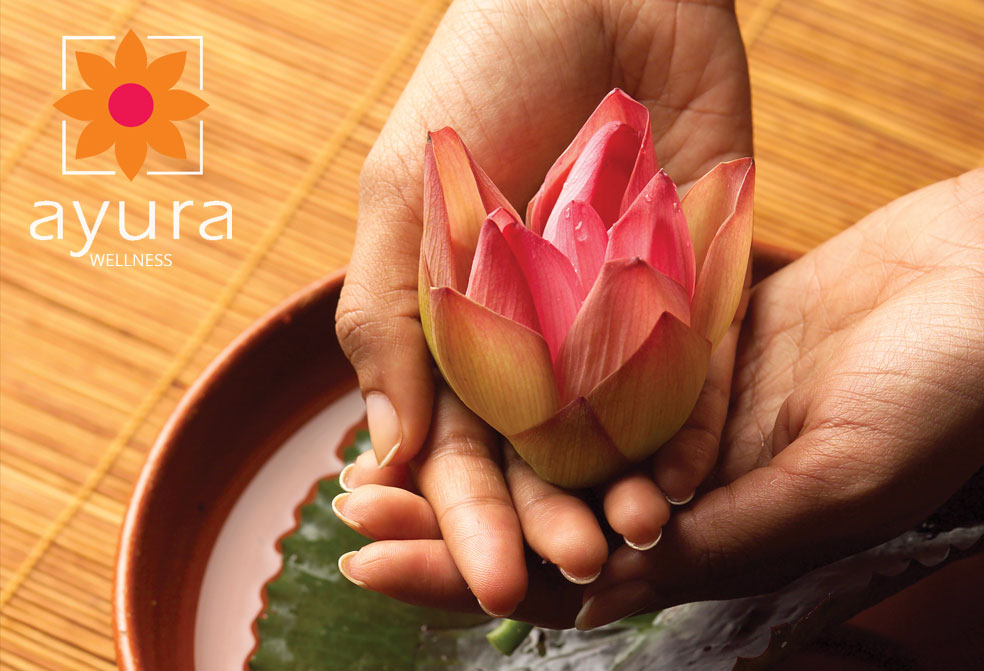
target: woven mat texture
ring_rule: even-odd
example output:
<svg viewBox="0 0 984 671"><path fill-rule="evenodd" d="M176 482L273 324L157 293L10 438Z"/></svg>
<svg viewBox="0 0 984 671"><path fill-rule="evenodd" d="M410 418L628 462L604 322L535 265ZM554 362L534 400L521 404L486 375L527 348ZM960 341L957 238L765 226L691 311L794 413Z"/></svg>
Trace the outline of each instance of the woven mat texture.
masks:
<svg viewBox="0 0 984 671"><path fill-rule="evenodd" d="M446 7L445 0L314 1L232 0L39 1L5 0L0 4L2 236L2 345L0 501L0 667L6 671L110 671L115 668L109 603L117 537L129 495L147 452L178 399L214 356L249 324L290 293L347 262L353 240L359 167ZM983 164L984 155L984 4L979 0L737 0L751 65L758 165L756 221L757 239L805 251L897 196ZM154 180L98 180L60 175L61 124L51 103L61 96L60 45L62 35L122 35L131 27L140 35L205 35L208 166L204 177L176 177L180 186L163 188ZM171 268L96 268L67 254L82 242L77 224L66 225L65 241L41 243L28 235L37 200L80 201L92 212L104 198L142 204L158 198L166 231L174 191L198 205L216 198L234 203L234 238L220 243L203 241L191 225L180 241L158 238L152 250L173 253ZM99 252L148 251L111 233L98 238ZM145 224L147 212L135 207L129 216ZM187 73L196 74L197 56L191 48ZM94 49L111 56L115 44L107 41ZM82 84L70 66L69 90ZM145 41L152 57L165 47Z"/></svg>

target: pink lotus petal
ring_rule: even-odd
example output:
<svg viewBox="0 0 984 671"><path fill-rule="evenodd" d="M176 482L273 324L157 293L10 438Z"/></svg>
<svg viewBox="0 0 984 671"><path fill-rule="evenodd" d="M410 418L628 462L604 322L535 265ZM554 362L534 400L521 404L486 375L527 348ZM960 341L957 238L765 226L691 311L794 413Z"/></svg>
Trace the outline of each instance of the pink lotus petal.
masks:
<svg viewBox="0 0 984 671"><path fill-rule="evenodd" d="M502 228L503 235L522 271L534 302L542 334L547 343L552 358L556 357L559 348L584 299L584 292L571 263L562 253L547 241L520 224L510 223Z"/></svg>
<svg viewBox="0 0 984 671"><path fill-rule="evenodd" d="M466 153L475 178L485 211L491 213L499 209L516 221L522 221L519 214L491 179L477 163L465 146Z"/></svg>
<svg viewBox="0 0 984 671"><path fill-rule="evenodd" d="M421 302L427 301L425 331L429 346L444 377L461 400L499 432L509 434L523 431L546 420L560 407L549 352L543 339L539 334L478 304L450 288L428 289L422 296Z"/></svg>
<svg viewBox="0 0 984 671"><path fill-rule="evenodd" d="M466 294L468 298L536 332L540 331L534 302L521 269L492 216L482 226ZM496 213L505 213L500 209Z"/></svg>
<svg viewBox="0 0 984 671"><path fill-rule="evenodd" d="M430 312L430 293L433 288L451 288L449 287L434 287L433 282L428 271L425 257L422 253L418 267L418 304L421 324L427 340L431 342L433 331L433 324ZM431 347L431 351L440 369L441 365L437 358L437 354L435 348Z"/></svg>
<svg viewBox="0 0 984 671"><path fill-rule="evenodd" d="M688 323L690 316L689 298L679 284L655 270L643 260L634 258L606 262L567 335L554 362L554 366L563 403L588 394L599 382L622 366L648 337L657 321L665 311L673 314L684 323Z"/></svg>
<svg viewBox="0 0 984 671"><path fill-rule="evenodd" d="M630 126L616 122L609 122L600 128L588 142L572 167L545 226L544 233L554 227L564 207L572 200L579 200L589 205L598 213L607 229L619 218L621 204L639 152L640 134Z"/></svg>
<svg viewBox="0 0 984 671"><path fill-rule="evenodd" d="M507 225L513 223L520 225L523 225L514 211L508 211L503 208L498 208L489 213L486 221L490 221L495 224L500 231Z"/></svg>
<svg viewBox="0 0 984 671"><path fill-rule="evenodd" d="M603 262L608 242L608 235L604 224L599 216L590 205L574 200L567 204L559 216L548 223L543 236L571 261L585 293L589 291L596 279Z"/></svg>
<svg viewBox="0 0 984 671"><path fill-rule="evenodd" d="M620 453L595 416L586 400L579 397L544 422L525 431L507 437L520 456L543 478L562 487L577 488L592 486L607 481L629 465L629 461Z"/></svg>
<svg viewBox="0 0 984 671"><path fill-rule="evenodd" d="M754 182L754 164L752 158L748 157L718 164L695 183L682 200L682 206L690 232L694 251L696 273L699 277L711 241L721 226L734 212L741 193L746 189L751 189Z"/></svg>
<svg viewBox="0 0 984 671"><path fill-rule="evenodd" d="M541 235L571 170L584 148L599 129L607 123L615 121L629 125L639 133L640 139L635 165L619 210L624 212L652 177L657 166L653 145L648 109L619 89L615 89L607 95L587 120L572 142L549 170L540 189L531 201L527 210L527 226Z"/></svg>
<svg viewBox="0 0 984 671"><path fill-rule="evenodd" d="M478 241L479 232L488 212L501 207L518 219L518 215L494 184L472 158L457 133L451 127L428 133L427 157L425 163L425 242L428 246L427 255L446 267L436 274L443 276L453 270L454 283L442 284L460 289L466 286L468 272ZM442 239L445 226L450 238L450 248L454 263L453 269L447 268L446 244ZM437 231L429 240L427 234L428 224ZM429 257L428 266L433 274L435 269L431 266Z"/></svg>
<svg viewBox="0 0 984 671"><path fill-rule="evenodd" d="M710 355L710 343L668 312L663 314L639 348L618 370L603 380L586 398L600 423L624 456L633 462L645 458L677 432L692 412L703 386Z"/></svg>
<svg viewBox="0 0 984 671"><path fill-rule="evenodd" d="M468 266L464 266L459 274L453 250L449 219L445 205L444 195L437 169L432 145L428 143L425 152L423 212L423 228L421 244L422 273L428 281L428 286L460 288L467 285Z"/></svg>
<svg viewBox="0 0 984 671"><path fill-rule="evenodd" d="M749 162L747 171L734 201L734 210L716 232L708 247L694 294L692 323L694 328L714 345L718 343L731 324L741 299L750 257L753 221L754 164Z"/></svg>
<svg viewBox="0 0 984 671"><path fill-rule="evenodd" d="M657 270L680 283L687 291L689 297L693 295L695 278L694 257L687 225L674 183L663 171L659 171L617 222L609 231L609 241L605 261L620 258L642 257Z"/></svg>

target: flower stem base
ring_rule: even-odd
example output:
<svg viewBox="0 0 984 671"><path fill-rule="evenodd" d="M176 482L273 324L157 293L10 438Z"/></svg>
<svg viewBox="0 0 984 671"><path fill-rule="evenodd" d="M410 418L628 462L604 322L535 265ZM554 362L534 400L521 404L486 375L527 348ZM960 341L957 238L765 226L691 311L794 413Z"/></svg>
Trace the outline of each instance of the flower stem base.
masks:
<svg viewBox="0 0 984 671"><path fill-rule="evenodd" d="M503 619L497 627L486 635L487 639L494 648L504 655L511 655L522 643L526 639L534 625L509 619Z"/></svg>

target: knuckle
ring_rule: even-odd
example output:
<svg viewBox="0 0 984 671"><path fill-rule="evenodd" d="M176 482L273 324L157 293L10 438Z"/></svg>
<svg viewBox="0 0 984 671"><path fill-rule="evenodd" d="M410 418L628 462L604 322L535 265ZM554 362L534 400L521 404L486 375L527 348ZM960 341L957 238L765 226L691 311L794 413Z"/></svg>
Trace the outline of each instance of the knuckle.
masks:
<svg viewBox="0 0 984 671"><path fill-rule="evenodd" d="M592 564L603 562L596 557L596 549L593 545L594 536L592 526L586 523L585 514L573 504L572 498L560 492L533 492L529 499L523 500L522 495L514 496L514 505L524 532L533 546L546 559L555 563L575 562ZM600 538L597 546L605 546ZM607 546L601 549L607 556Z"/></svg>
<svg viewBox="0 0 984 671"><path fill-rule="evenodd" d="M489 447L482 436L475 435L471 432L456 426L446 426L449 422L445 421L445 425L437 430L434 437L435 447L433 454L435 459L453 458L464 460L477 460L481 462L489 462L494 465Z"/></svg>
<svg viewBox="0 0 984 671"><path fill-rule="evenodd" d="M849 446L871 439L871 434L859 427L840 422L829 430L817 430L825 439L814 440L813 450L799 457L773 461L772 466L782 481L782 486L793 495L822 502L826 510L833 512L843 508L846 513L861 502L877 500L885 483L891 476L891 468L878 462L877 457L866 455L860 450L852 450Z"/></svg>
<svg viewBox="0 0 984 671"><path fill-rule="evenodd" d="M550 524L556 521L568 511L571 501L568 495L541 486L536 482L527 482L517 487L516 498L516 503L520 513L535 516L538 521Z"/></svg>
<svg viewBox="0 0 984 671"><path fill-rule="evenodd" d="M502 509L512 510L511 505L500 496L492 493L478 493L447 502L436 514L439 526L444 533L454 533L457 540L469 540L476 536L484 537L488 533L481 525L469 524L468 520L487 519L491 510Z"/></svg>
<svg viewBox="0 0 984 671"><path fill-rule="evenodd" d="M365 310L350 300L345 299L346 293L344 290L336 312L335 323L336 335L344 353L353 363L357 363L358 355L365 343L364 330L370 319Z"/></svg>
<svg viewBox="0 0 984 671"><path fill-rule="evenodd" d="M335 316L336 335L343 351L356 367L364 361L367 355L374 350L377 343L390 343L398 347L406 344L405 321L411 321L413 326L419 328L416 290L400 287L382 291L372 291L356 278L349 278L343 287Z"/></svg>
<svg viewBox="0 0 984 671"><path fill-rule="evenodd" d="M466 431L440 429L436 434L432 432L425 445L426 458L419 467L416 478L421 491L437 510L443 511L448 507L464 506L510 500L505 484L501 479L501 471L492 450L482 436Z"/></svg>
<svg viewBox="0 0 984 671"><path fill-rule="evenodd" d="M807 458L787 461L774 460L769 466L771 473L771 485L777 491L785 493L793 502L823 510L829 515L835 514L837 509L844 505L850 506L851 496L847 490L856 486L848 483L848 471L834 464L824 465L825 459L816 454Z"/></svg>

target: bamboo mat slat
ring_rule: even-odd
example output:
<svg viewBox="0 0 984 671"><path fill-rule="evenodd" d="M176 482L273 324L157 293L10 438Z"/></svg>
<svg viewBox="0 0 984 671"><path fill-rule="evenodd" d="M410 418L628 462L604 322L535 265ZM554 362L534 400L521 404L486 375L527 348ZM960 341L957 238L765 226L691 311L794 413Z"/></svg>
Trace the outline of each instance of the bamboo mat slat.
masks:
<svg viewBox="0 0 984 671"><path fill-rule="evenodd" d="M0 406L0 666L5 671L111 671L113 660L110 601L115 545L127 499L150 445L185 390L224 346L280 299L346 262L354 240L358 170L446 6L446 0L318 1L163 0L38 2L11 0L0 3L0 125L0 262L0 354L3 358ZM984 164L984 4L976 0L924 3L917 0L738 0L737 7L751 63L757 163L756 237L770 242L808 250L899 194ZM58 172L61 128L51 103L60 96L60 36L122 34L131 27L141 34L206 34L204 93L210 107L206 133L207 175L162 185L152 180L103 180L96 191ZM161 252L173 254L173 268L99 269L67 254L83 244L77 227L66 226L65 241L40 244L27 234L35 200L79 200L93 214L96 200L159 201L159 227L174 193L195 201L183 239L126 244L115 235L99 236L97 252ZM235 207L234 239L212 244L193 234L211 199L229 200ZM198 54L191 48L182 87L197 88ZM169 49L145 42L152 58ZM137 210L126 214L139 224L148 214ZM81 83L70 66L69 89ZM112 55L111 45L85 46Z"/></svg>

